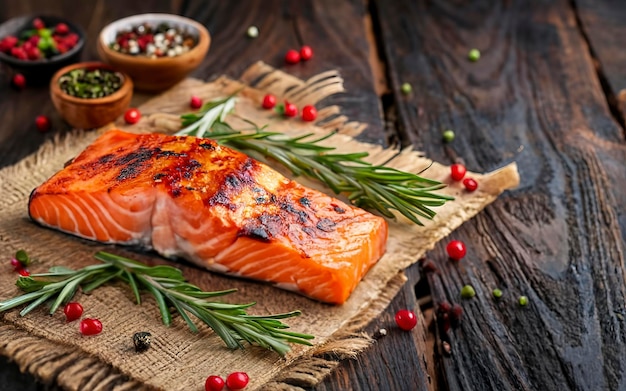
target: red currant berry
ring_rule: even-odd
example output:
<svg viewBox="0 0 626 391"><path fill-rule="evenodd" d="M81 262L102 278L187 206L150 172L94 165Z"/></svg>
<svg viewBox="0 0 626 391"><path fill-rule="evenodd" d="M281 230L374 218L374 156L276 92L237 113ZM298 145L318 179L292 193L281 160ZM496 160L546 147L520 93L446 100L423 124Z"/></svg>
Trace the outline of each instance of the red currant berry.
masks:
<svg viewBox="0 0 626 391"><path fill-rule="evenodd" d="M296 105L288 102L285 102L284 109L284 115L287 117L296 117L298 114L298 110Z"/></svg>
<svg viewBox="0 0 626 391"><path fill-rule="evenodd" d="M45 27L45 25L43 21L39 18L35 18L32 23L34 28L38 30L44 29Z"/></svg>
<svg viewBox="0 0 626 391"><path fill-rule="evenodd" d="M262 106L265 109L271 109L275 107L277 102L276 98L274 95L270 94L266 94L263 99Z"/></svg>
<svg viewBox="0 0 626 391"><path fill-rule="evenodd" d="M38 117L37 115L35 122L37 129L41 132L45 132L49 130L51 125L50 121L48 117L43 115L39 115Z"/></svg>
<svg viewBox="0 0 626 391"><path fill-rule="evenodd" d="M24 89L26 85L26 80L24 76L22 74L18 73L13 76L12 81L13 86L18 89Z"/></svg>
<svg viewBox="0 0 626 391"><path fill-rule="evenodd" d="M461 164L454 164L450 166L451 172L451 177L454 181L458 181L462 180L465 175L467 170L465 166Z"/></svg>
<svg viewBox="0 0 626 391"><path fill-rule="evenodd" d="M472 192L476 190L478 187L478 183L472 178L467 178L463 180L463 184L468 192Z"/></svg>
<svg viewBox="0 0 626 391"><path fill-rule="evenodd" d="M20 268L18 271L18 273L22 276L26 277L30 276L30 272L26 269L24 268Z"/></svg>
<svg viewBox="0 0 626 391"><path fill-rule="evenodd" d="M303 107L302 112L302 120L305 121L310 122L315 120L317 116L317 111L315 107L311 105L307 105Z"/></svg>
<svg viewBox="0 0 626 391"><path fill-rule="evenodd" d="M417 318L414 312L404 309L398 311L395 315L395 320L397 325L402 329L407 331L412 329L416 326L417 322Z"/></svg>
<svg viewBox="0 0 626 391"><path fill-rule="evenodd" d="M457 240L452 240L446 245L446 250L450 258L456 261L461 260L466 254L466 248L465 244L461 241Z"/></svg>
<svg viewBox="0 0 626 391"><path fill-rule="evenodd" d="M67 24L63 23L58 23L55 28L55 31L57 34L64 35L68 33L69 33L69 28Z"/></svg>
<svg viewBox="0 0 626 391"><path fill-rule="evenodd" d="M313 55L313 52L311 47L306 45L304 46L302 46L300 50L300 56L303 61L307 61L311 59Z"/></svg>
<svg viewBox="0 0 626 391"><path fill-rule="evenodd" d="M300 53L295 50L291 49L286 52L285 58L285 62L289 64L295 64L299 62L300 62L301 58Z"/></svg>
<svg viewBox="0 0 626 391"><path fill-rule="evenodd" d="M227 376L226 383L227 387L232 390L240 390L245 388L248 384L249 380L249 376L244 372L233 372Z"/></svg>
<svg viewBox="0 0 626 391"><path fill-rule="evenodd" d="M225 383L223 379L219 376L211 375L206 379L205 384L205 391L221 391L224 387Z"/></svg>
<svg viewBox="0 0 626 391"><path fill-rule="evenodd" d="M99 334L102 330L102 323L98 319L86 318L80 322L80 330L81 334L87 336Z"/></svg>
<svg viewBox="0 0 626 391"><path fill-rule="evenodd" d="M192 96L190 102L190 107L194 109L198 109L202 107L203 102L201 98L197 96Z"/></svg>
<svg viewBox="0 0 626 391"><path fill-rule="evenodd" d="M124 115L124 119L127 124L133 124L137 123L140 119L141 118L141 114L139 110L135 108L131 108L126 111Z"/></svg>
<svg viewBox="0 0 626 391"><path fill-rule="evenodd" d="M12 258L10 262L11 266L13 267L15 271L18 271L23 268L23 266L21 262L15 258Z"/></svg>
<svg viewBox="0 0 626 391"><path fill-rule="evenodd" d="M70 302L65 305L64 309L64 313L66 317L66 321L69 322L79 319L82 315L83 311L83 309L82 305L76 302Z"/></svg>

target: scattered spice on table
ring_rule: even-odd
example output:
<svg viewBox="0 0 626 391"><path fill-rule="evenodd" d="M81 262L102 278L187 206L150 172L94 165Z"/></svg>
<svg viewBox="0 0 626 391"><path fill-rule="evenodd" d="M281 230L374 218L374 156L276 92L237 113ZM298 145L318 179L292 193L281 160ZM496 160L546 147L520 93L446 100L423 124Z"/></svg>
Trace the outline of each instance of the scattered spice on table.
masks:
<svg viewBox="0 0 626 391"><path fill-rule="evenodd" d="M263 99L262 103L262 107L265 109L271 109L275 107L277 102L277 100L275 96L271 94L266 94Z"/></svg>
<svg viewBox="0 0 626 391"><path fill-rule="evenodd" d="M233 372L227 376L226 382L226 386L231 390L242 390L248 385L249 381L249 376L244 372Z"/></svg>
<svg viewBox="0 0 626 391"><path fill-rule="evenodd" d="M401 86L401 92L406 95L408 95L412 92L412 88L411 84L404 82Z"/></svg>
<svg viewBox="0 0 626 391"><path fill-rule="evenodd" d="M467 250L465 245L462 241L458 240L452 240L447 244L446 249L448 256L453 260L458 261L462 259L466 254Z"/></svg>
<svg viewBox="0 0 626 391"><path fill-rule="evenodd" d="M35 120L35 124L37 128L40 132L45 132L49 130L51 126L51 123L48 117L44 115L38 115Z"/></svg>
<svg viewBox="0 0 626 391"><path fill-rule="evenodd" d="M12 85L19 90L23 90L26 86L26 80L25 76L19 73L18 73L13 76L12 81Z"/></svg>
<svg viewBox="0 0 626 391"><path fill-rule="evenodd" d="M299 52L293 49L291 49L286 52L285 57L285 62L288 64L296 64L300 62L301 58L301 56Z"/></svg>
<svg viewBox="0 0 626 391"><path fill-rule="evenodd" d="M70 302L65 305L64 309L64 313L66 317L66 322L71 322L78 319L82 316L83 312L83 308L81 304L76 302Z"/></svg>
<svg viewBox="0 0 626 391"><path fill-rule="evenodd" d="M452 164L450 168L451 172L451 178L455 181L461 181L464 177L465 176L467 171L465 166L463 164L455 163L457 164Z"/></svg>
<svg viewBox="0 0 626 391"><path fill-rule="evenodd" d="M102 332L103 326L100 320L92 318L86 318L81 321L80 326L80 331L82 335L89 336L96 335Z"/></svg>
<svg viewBox="0 0 626 391"><path fill-rule="evenodd" d="M151 58L174 57L181 55L191 50L197 43L197 38L186 29L166 23L161 23L155 26L148 23L143 23L128 30L124 30L117 32L114 42L109 45L111 49L120 53L137 56L143 56Z"/></svg>
<svg viewBox="0 0 626 391"><path fill-rule="evenodd" d="M148 350L151 345L151 338L152 336L150 332L144 332L146 331L142 332L138 332L133 335L133 342L136 352L143 352L147 350Z"/></svg>
<svg viewBox="0 0 626 391"><path fill-rule="evenodd" d="M502 297L503 295L503 291L497 288L495 289L494 289L492 293L494 298L498 299Z"/></svg>
<svg viewBox="0 0 626 391"><path fill-rule="evenodd" d="M527 306L529 301L527 296L520 296L518 302L520 306Z"/></svg>
<svg viewBox="0 0 626 391"><path fill-rule="evenodd" d="M255 25L251 26L247 29L247 36L250 38L254 38L258 37L259 33L259 30Z"/></svg>
<svg viewBox="0 0 626 391"><path fill-rule="evenodd" d="M205 382L205 391L220 391L224 388L225 384L225 382L223 378L219 376L213 375L212 375L208 377L207 378Z"/></svg>
<svg viewBox="0 0 626 391"><path fill-rule="evenodd" d="M301 47L300 52L300 57L302 61L306 61L310 60L313 56L313 51L311 47L307 45L305 45Z"/></svg>
<svg viewBox="0 0 626 391"><path fill-rule="evenodd" d="M472 192L476 190L478 188L478 184L476 180L472 178L467 178L463 180L463 184L468 192Z"/></svg>
<svg viewBox="0 0 626 391"><path fill-rule="evenodd" d="M140 119L141 115L140 111L136 108L130 108L125 112L124 117L124 119L127 124L133 124L137 123Z"/></svg>
<svg viewBox="0 0 626 391"><path fill-rule="evenodd" d="M84 68L80 68L69 71L60 77L58 81L60 89L68 95L84 99L95 99L108 96L119 90L123 84L123 76L118 72L106 69L94 68L90 69Z"/></svg>
<svg viewBox="0 0 626 391"><path fill-rule="evenodd" d="M475 62L479 60L481 55L480 51L478 49L474 48L470 50L468 54L468 59L473 62Z"/></svg>
<svg viewBox="0 0 626 391"><path fill-rule="evenodd" d="M303 121L310 122L314 121L317 117L317 111L315 107L311 105L307 105L303 107L301 116Z"/></svg>
<svg viewBox="0 0 626 391"><path fill-rule="evenodd" d="M414 312L406 309L403 309L396 312L395 317L395 321L399 328L403 330L408 331L412 329L416 326L417 322L417 318Z"/></svg>
<svg viewBox="0 0 626 391"><path fill-rule="evenodd" d="M463 286L460 293L461 293L461 297L465 299L469 299L473 298L476 294L475 289L470 285L466 285L464 286Z"/></svg>
<svg viewBox="0 0 626 391"><path fill-rule="evenodd" d="M448 143L452 142L455 138L455 134L453 130L447 129L442 133L442 137L444 142Z"/></svg>

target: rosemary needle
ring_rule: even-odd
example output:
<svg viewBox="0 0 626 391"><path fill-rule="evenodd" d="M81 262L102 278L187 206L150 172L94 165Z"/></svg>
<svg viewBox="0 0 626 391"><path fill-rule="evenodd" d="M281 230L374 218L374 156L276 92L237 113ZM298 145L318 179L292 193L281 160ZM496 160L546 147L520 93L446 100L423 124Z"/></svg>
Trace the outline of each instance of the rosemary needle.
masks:
<svg viewBox="0 0 626 391"><path fill-rule="evenodd" d="M342 154L335 152L335 148L322 145L321 142L332 136L334 132L318 138L311 134L293 137L261 128L249 121L245 121L254 128L250 131L234 130L225 120L226 116L234 110L236 98L232 96L227 98L209 102L198 112L181 115L184 128L175 134L210 138L228 146L260 158L270 158L284 166L297 176L301 175L318 180L324 183L337 194L342 193L346 194L349 200L357 206L375 210L389 218L394 218L393 210L397 211L416 224L422 225L420 218L432 219L436 213L432 208L442 205L453 198L435 192L445 186L445 184L411 173L380 165L374 165L363 160L368 156L368 152Z"/></svg>
<svg viewBox="0 0 626 391"><path fill-rule="evenodd" d="M279 320L300 315L299 311L270 315L252 316L245 311L256 303L230 304L209 299L229 294L236 290L229 290L210 292L203 291L198 287L185 281L181 270L171 266L148 266L133 260L105 252L97 252L94 257L103 263L74 270L63 267L52 267L48 273L36 274L18 279L17 284L26 294L0 302L0 312L28 304L19 314L23 316L47 301L51 301L50 314L54 313L60 305L69 302L79 287L88 292L112 280L121 280L128 284L133 292L138 305L140 301L140 291L146 291L153 295L157 303L164 325L170 325L172 321L172 310L178 313L192 331L197 332L198 328L195 322L200 321L210 326L229 348L244 348L243 342L257 345L277 352L282 355L289 351L289 343L310 345L311 335L287 331L288 327Z"/></svg>

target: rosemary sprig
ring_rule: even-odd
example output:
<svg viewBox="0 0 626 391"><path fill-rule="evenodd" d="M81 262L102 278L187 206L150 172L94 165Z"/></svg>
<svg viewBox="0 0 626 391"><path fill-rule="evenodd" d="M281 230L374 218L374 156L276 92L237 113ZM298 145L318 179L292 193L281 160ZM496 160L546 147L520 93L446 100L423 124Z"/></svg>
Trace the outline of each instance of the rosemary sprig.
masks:
<svg viewBox="0 0 626 391"><path fill-rule="evenodd" d="M238 304L230 304L209 299L234 292L234 290L207 292L185 281L181 270L167 265L149 266L127 258L105 252L97 252L94 257L104 263L89 266L76 270L63 267L52 267L48 273L36 274L18 279L17 286L26 292L25 294L0 302L0 312L28 304L19 314L24 316L48 300L52 302L49 312L53 314L61 305L70 301L80 286L85 294L112 280L121 280L129 285L134 294L137 304L141 303L141 290L146 291L153 295L159 308L163 323L169 326L172 320L172 309L179 314L193 332L197 332L198 328L190 315L211 327L229 348L243 348L244 341L275 351L282 355L289 351L289 343L310 345L311 335L287 331L288 327L279 320L300 315L300 311L271 315L255 316L247 314L246 310L256 303Z"/></svg>
<svg viewBox="0 0 626 391"><path fill-rule="evenodd" d="M320 144L334 133L315 138L312 133L293 138L277 132L267 131L265 127L261 128L249 121L244 120L252 126L252 130L236 130L224 121L226 116L234 110L236 98L232 96L227 98L209 102L198 112L181 115L184 128L175 134L210 138L228 146L257 157L271 158L287 168L296 176L304 176L318 180L324 183L337 194L345 193L350 201L357 206L376 210L386 217L394 218L393 210L397 211L416 224L422 225L420 218L432 219L436 213L432 208L442 205L453 198L435 192L446 186L441 183L421 176L381 165L374 165L363 160L368 156L368 152L343 154L333 153L336 148Z"/></svg>

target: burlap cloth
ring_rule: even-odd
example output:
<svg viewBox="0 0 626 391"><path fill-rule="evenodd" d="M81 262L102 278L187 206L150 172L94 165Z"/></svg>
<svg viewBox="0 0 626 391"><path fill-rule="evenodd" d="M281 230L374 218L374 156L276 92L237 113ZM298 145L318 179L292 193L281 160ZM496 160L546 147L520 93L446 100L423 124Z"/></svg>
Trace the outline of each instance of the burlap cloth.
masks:
<svg viewBox="0 0 626 391"><path fill-rule="evenodd" d="M298 105L315 104L327 96L343 91L342 79L336 71L326 72L304 82L259 62L247 70L238 82L224 77L209 83L190 79L144 104L140 123L125 130L170 132L180 126L178 114L188 111L189 97L193 94L207 100L228 95L240 89L236 113L259 124L269 124L271 129L294 133L340 131L327 142L343 152L368 151L373 161L416 173L428 167L422 175L451 184L441 192L455 196L456 200L438 209L437 217L421 228L402 219L391 223L387 253L359 285L349 300L343 306L330 306L260 283L235 279L202 271L189 265L179 265L191 281L207 290L237 288L238 292L224 298L229 302L257 302L250 313L274 313L300 309L304 315L286 321L294 331L315 334L314 347L295 346L285 358L260 348L231 351L206 327L196 334L191 333L183 320L176 316L171 327L162 326L154 300L146 294L142 305L135 305L130 290L120 284L107 285L88 295L78 293L76 298L85 308L85 317L98 317L104 325L104 330L99 336L83 337L78 330L78 322L66 323L62 310L50 316L43 307L22 318L18 315L19 309L0 314L0 352L43 381L57 384L64 388L92 390L129 389L202 390L206 376L213 374L225 376L234 370L247 372L251 379L248 389L283 389L315 385L344 358L356 355L371 343L371 338L359 331L385 308L405 280L402 270L416 261L439 240L477 213L505 190L516 186L519 180L515 164L485 175L472 174L481 186L473 193L466 192L460 183L450 183L448 167L430 161L416 151L401 151L358 142L353 139L367 125L348 121L336 106L321 108L315 126L296 119L286 120L269 111L260 109L260 102L265 92L272 92L281 100L286 98ZM151 264L169 262L156 255L85 241L34 225L27 217L27 200L32 189L44 181L105 130L76 132L42 146L40 150L17 164L0 171L0 252L5 259L0 267L0 301L21 293L15 286L16 276L9 264L9 258L17 249L26 249L36 260L31 272L43 272L53 265L65 265L77 268L94 263L93 254L100 249L135 258ZM131 336L138 331L150 331L153 336L152 348L144 353L135 353ZM240 119L230 117L235 127Z"/></svg>

